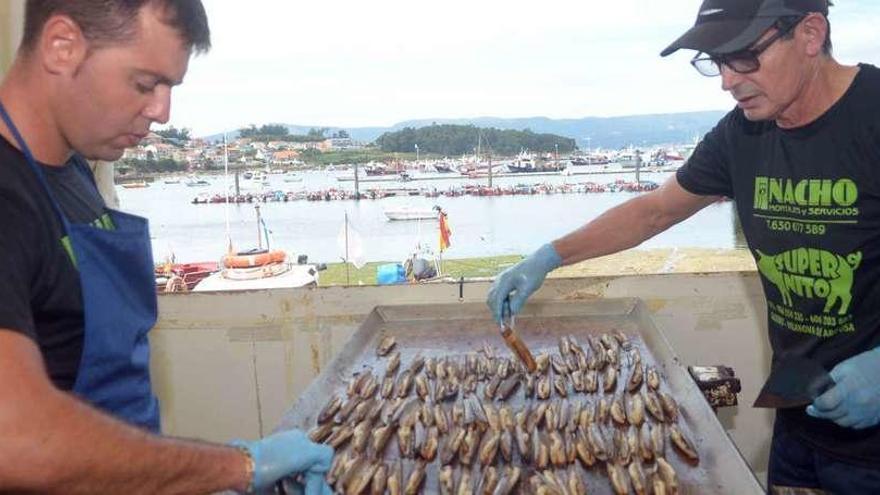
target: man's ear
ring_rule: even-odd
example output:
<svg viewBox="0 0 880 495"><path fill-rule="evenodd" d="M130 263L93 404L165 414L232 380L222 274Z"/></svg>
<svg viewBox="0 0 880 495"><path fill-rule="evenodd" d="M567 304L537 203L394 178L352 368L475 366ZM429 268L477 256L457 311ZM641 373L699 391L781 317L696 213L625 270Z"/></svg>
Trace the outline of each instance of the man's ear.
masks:
<svg viewBox="0 0 880 495"><path fill-rule="evenodd" d="M52 74L74 76L87 56L88 52L88 42L85 38L78 24L69 17L64 15L55 15L50 17L44 26L39 40L38 49L42 64L45 70Z"/></svg>
<svg viewBox="0 0 880 495"><path fill-rule="evenodd" d="M803 37L808 55L815 56L822 53L824 43L826 38L829 34L828 23L827 19L822 14L814 13L807 16L802 22L798 29L798 35Z"/></svg>

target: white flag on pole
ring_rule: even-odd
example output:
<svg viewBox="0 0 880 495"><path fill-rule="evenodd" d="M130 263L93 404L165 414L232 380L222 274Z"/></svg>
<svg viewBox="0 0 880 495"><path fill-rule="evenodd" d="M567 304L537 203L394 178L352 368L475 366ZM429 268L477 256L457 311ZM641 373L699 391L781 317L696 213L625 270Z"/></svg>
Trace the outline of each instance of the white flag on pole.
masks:
<svg viewBox="0 0 880 495"><path fill-rule="evenodd" d="M348 223L344 222L341 227L337 239L339 250L342 254L342 259L353 264L355 268L360 269L367 264L363 251L363 243L360 234L349 221Z"/></svg>

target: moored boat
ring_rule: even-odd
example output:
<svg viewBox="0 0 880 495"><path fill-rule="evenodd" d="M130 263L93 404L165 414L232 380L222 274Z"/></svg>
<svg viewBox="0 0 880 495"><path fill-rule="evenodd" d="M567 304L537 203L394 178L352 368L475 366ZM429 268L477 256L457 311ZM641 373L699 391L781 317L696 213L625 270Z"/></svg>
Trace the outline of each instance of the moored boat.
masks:
<svg viewBox="0 0 880 495"><path fill-rule="evenodd" d="M197 284L210 275L218 271L219 267L217 262L173 263L168 263L155 267L156 288L158 293L169 292L180 292L192 290Z"/></svg>
<svg viewBox="0 0 880 495"><path fill-rule="evenodd" d="M137 181L133 182L125 183L121 184L121 186L127 189L142 188L150 187L148 183L144 181Z"/></svg>
<svg viewBox="0 0 880 495"><path fill-rule="evenodd" d="M418 220L437 220L438 218L440 208L437 205L432 208L423 208L407 206L401 206L403 207L386 208L383 211L388 220L393 221Z"/></svg>
<svg viewBox="0 0 880 495"><path fill-rule="evenodd" d="M185 182L186 186L191 187L202 187L210 185L208 181L200 178L194 175L190 175Z"/></svg>
<svg viewBox="0 0 880 495"><path fill-rule="evenodd" d="M318 267L312 264L308 264L304 258L301 262L292 262L286 252L279 250L254 250L224 256L220 264L220 270L210 275L196 285L193 290L197 292L241 290L276 288L290 288L316 286L318 281Z"/></svg>

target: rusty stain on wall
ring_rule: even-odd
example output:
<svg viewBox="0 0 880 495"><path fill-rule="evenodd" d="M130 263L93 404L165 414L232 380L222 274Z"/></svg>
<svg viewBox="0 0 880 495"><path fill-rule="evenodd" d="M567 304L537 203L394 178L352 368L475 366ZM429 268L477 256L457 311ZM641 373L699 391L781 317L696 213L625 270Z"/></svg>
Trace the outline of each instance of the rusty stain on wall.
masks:
<svg viewBox="0 0 880 495"><path fill-rule="evenodd" d="M644 301L646 305L651 313L657 313L664 309L667 306L668 302L667 300L659 299L645 299Z"/></svg>
<svg viewBox="0 0 880 495"><path fill-rule="evenodd" d="M561 299L566 300L588 300L604 298L606 294L606 290L610 287L610 283L603 283L601 284L597 284L582 288L563 294Z"/></svg>
<svg viewBox="0 0 880 495"><path fill-rule="evenodd" d="M320 372L321 368L320 361L320 350L318 345L315 341L310 341L309 345L310 351L311 365L313 373L317 376Z"/></svg>

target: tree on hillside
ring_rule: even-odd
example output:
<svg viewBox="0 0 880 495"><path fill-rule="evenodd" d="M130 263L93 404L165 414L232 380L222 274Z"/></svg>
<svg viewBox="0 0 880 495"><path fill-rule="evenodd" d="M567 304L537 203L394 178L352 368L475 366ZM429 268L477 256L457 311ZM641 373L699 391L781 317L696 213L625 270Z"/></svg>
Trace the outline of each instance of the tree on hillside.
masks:
<svg viewBox="0 0 880 495"><path fill-rule="evenodd" d="M190 129L184 128L177 128L172 125L165 129L159 129L153 132L172 143L179 146L188 142L191 140Z"/></svg>
<svg viewBox="0 0 880 495"><path fill-rule="evenodd" d="M267 124L260 127L260 134L266 136L276 136L281 137L289 135L289 129L285 125L279 124Z"/></svg>
<svg viewBox="0 0 880 495"><path fill-rule="evenodd" d="M551 134L537 134L528 129L520 131L512 130L501 130L494 128L478 128L472 125L435 125L419 128L408 127L396 132L385 133L376 140L376 144L384 151L393 152L411 152L417 144L420 151L448 155L471 154L479 146L481 151L504 155L513 155L523 150L538 152L548 152L558 150L564 154L576 150L575 139Z"/></svg>
<svg viewBox="0 0 880 495"><path fill-rule="evenodd" d="M313 140L321 140L325 139L325 134L327 130L326 128L311 128L308 132L306 136L307 138L311 138Z"/></svg>
<svg viewBox="0 0 880 495"><path fill-rule="evenodd" d="M289 130L284 124L266 124L259 127L253 124L247 127L239 129L239 136L243 138L283 138L289 135Z"/></svg>
<svg viewBox="0 0 880 495"><path fill-rule="evenodd" d="M187 167L184 162L177 162L169 158L164 158L157 161L152 155L148 155L147 160L127 159L119 162L125 169L139 173L165 173L186 171Z"/></svg>
<svg viewBox="0 0 880 495"><path fill-rule="evenodd" d="M239 136L242 138L252 138L258 134L258 130L255 124L251 124L250 126L243 128L239 128Z"/></svg>

